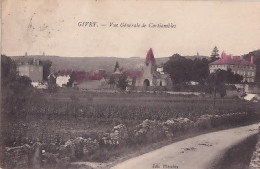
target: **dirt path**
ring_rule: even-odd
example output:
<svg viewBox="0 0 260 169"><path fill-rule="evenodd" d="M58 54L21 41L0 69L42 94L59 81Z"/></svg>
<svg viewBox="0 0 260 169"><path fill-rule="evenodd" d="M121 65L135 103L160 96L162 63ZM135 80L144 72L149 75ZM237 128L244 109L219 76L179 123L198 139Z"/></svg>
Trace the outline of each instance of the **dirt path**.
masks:
<svg viewBox="0 0 260 169"><path fill-rule="evenodd" d="M223 156L226 150L258 132L258 127L260 124L251 125L227 130L224 130L205 134L174 143L170 145L163 147L159 149L142 155L128 160L117 165L112 168L113 169L161 169L166 168L177 169L210 169L213 163Z"/></svg>

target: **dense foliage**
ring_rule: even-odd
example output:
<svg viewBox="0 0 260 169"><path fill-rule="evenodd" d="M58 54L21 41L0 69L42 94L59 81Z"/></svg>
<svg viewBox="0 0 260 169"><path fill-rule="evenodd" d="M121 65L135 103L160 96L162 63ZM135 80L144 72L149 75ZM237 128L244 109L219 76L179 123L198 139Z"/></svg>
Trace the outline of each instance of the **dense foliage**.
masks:
<svg viewBox="0 0 260 169"><path fill-rule="evenodd" d="M126 74L123 73L119 78L118 81L118 87L123 90L126 90L126 88L128 84L127 78Z"/></svg>
<svg viewBox="0 0 260 169"><path fill-rule="evenodd" d="M18 113L23 107L27 102L30 102L30 100L33 96L34 91L32 86L31 85L31 80L27 77L23 76L19 76L16 70L16 66L14 61L10 58L3 55L1 57L1 77L2 82L1 86L2 92L2 115L14 115Z"/></svg>
<svg viewBox="0 0 260 169"><path fill-rule="evenodd" d="M192 81L202 82L208 77L209 73L208 60L206 59L200 59L196 58L195 60L188 59L178 54L174 54L174 55L170 57L170 58L164 65L164 69L170 76L174 84L175 84Z"/></svg>
<svg viewBox="0 0 260 169"><path fill-rule="evenodd" d="M74 71L72 71L70 75L70 78L67 84L68 87L72 87L74 82L76 81L76 72Z"/></svg>
<svg viewBox="0 0 260 169"><path fill-rule="evenodd" d="M215 46L213 49L211 54L209 63L213 62L218 59L219 59L219 52L218 54L219 51L217 47Z"/></svg>
<svg viewBox="0 0 260 169"><path fill-rule="evenodd" d="M46 81L48 80L48 76L50 75L51 71L50 69L52 65L52 62L50 60L46 60L44 61L40 61L40 63L43 67L43 80Z"/></svg>

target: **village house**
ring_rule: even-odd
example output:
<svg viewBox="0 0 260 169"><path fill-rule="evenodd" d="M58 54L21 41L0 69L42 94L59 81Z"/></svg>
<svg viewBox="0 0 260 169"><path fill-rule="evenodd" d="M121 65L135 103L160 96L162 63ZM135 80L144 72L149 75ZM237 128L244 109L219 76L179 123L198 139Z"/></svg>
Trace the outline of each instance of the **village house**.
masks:
<svg viewBox="0 0 260 169"><path fill-rule="evenodd" d="M77 80L77 87L82 90L91 90L110 89L114 89L118 86L118 82L119 78L123 75L126 75L127 77L128 88L131 88L131 90L144 90L142 89L148 90L165 89L171 85L171 80L169 75L165 73L164 72L162 66L157 68L156 62L154 56L152 49L149 49L144 63L140 70L128 70L120 69L119 67L112 73L108 73L103 70L99 70L88 75L84 80L80 81Z"/></svg>
<svg viewBox="0 0 260 169"><path fill-rule="evenodd" d="M62 70L55 73L56 78L56 82L57 86L62 87L66 86L69 81L71 72L71 70Z"/></svg>
<svg viewBox="0 0 260 169"><path fill-rule="evenodd" d="M84 78L77 76L77 87L81 90L96 90L105 89L109 88L109 86L107 76L107 72L105 70L101 69L100 69L96 71L86 75Z"/></svg>
<svg viewBox="0 0 260 169"><path fill-rule="evenodd" d="M212 73L219 69L223 70L227 70L230 69L234 74L238 74L242 76L243 76L243 81L246 82L255 82L256 66L254 63L254 58L255 57L251 56L251 62L247 61L241 57L240 56L236 56L228 55L224 52L221 54L221 58L209 64L210 73Z"/></svg>
<svg viewBox="0 0 260 169"><path fill-rule="evenodd" d="M106 79L104 77L100 78L102 79L90 80L89 79L82 82L78 84L77 83L77 87L81 90L97 90L109 88L109 86Z"/></svg>
<svg viewBox="0 0 260 169"><path fill-rule="evenodd" d="M17 66L17 70L19 75L22 76L26 76L30 78L32 82L41 82L43 79L43 67L44 66L40 65L40 60L36 58L27 58L23 57L17 60L16 59Z"/></svg>

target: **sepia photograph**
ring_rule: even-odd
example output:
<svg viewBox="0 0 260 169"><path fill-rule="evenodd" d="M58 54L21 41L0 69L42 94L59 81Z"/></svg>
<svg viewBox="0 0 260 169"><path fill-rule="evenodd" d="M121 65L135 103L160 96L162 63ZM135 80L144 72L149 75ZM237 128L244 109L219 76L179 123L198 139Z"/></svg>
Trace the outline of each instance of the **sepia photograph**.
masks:
<svg viewBox="0 0 260 169"><path fill-rule="evenodd" d="M260 169L260 1L226 0L173 0L134 0L76 0L1 0L1 72L0 169Z"/></svg>

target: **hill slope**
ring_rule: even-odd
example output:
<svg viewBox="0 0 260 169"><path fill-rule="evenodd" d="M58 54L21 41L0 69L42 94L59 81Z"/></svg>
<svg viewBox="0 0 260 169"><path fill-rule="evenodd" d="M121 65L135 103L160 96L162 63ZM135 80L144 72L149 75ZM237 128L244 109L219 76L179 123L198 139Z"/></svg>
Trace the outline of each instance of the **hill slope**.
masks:
<svg viewBox="0 0 260 169"><path fill-rule="evenodd" d="M37 57L38 59L43 60L50 60L52 63L52 70L55 71L66 69L81 70L88 71L92 71L100 69L103 69L109 71L113 71L116 61L118 61L121 68L130 69L134 69L144 62L145 58L134 57L128 58L107 57L70 57L50 56L37 55L34 55L30 56L13 56L11 57L14 61L22 57L29 58ZM167 61L169 57L164 57L160 58L156 58L156 61L158 65L159 65L166 62ZM195 56L189 56L189 58L195 58Z"/></svg>

